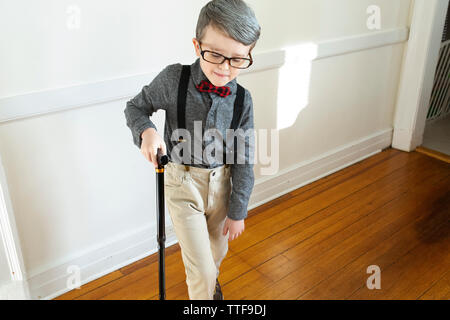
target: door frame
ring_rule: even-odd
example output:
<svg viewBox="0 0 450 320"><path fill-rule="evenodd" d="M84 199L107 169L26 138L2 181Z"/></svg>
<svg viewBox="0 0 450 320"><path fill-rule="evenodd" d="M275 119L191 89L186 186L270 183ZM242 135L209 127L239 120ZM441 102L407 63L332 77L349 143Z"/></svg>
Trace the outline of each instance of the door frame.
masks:
<svg viewBox="0 0 450 320"><path fill-rule="evenodd" d="M2 163L2 159L0 154L0 250L4 250L9 270L10 282L0 285L0 299L30 299L30 293L25 271L24 264L20 241L9 193L5 171Z"/></svg>
<svg viewBox="0 0 450 320"><path fill-rule="evenodd" d="M409 152L414 150L422 144L428 110L439 56L444 25L449 4L449 0L414 0L411 4L413 10L411 24L409 40L405 45L405 50L394 117L392 148Z"/></svg>

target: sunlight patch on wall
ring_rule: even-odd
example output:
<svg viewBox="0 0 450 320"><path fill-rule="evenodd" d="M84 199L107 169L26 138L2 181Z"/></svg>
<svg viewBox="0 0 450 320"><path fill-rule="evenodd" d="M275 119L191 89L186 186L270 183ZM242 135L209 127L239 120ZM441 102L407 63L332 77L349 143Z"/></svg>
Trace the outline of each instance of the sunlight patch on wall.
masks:
<svg viewBox="0 0 450 320"><path fill-rule="evenodd" d="M283 48L285 55L285 62L279 70L278 97L277 100L277 129L280 130L289 127L294 124L301 110L308 105L308 100L312 61L317 57L318 53L317 45L313 43L306 43L304 44Z"/></svg>

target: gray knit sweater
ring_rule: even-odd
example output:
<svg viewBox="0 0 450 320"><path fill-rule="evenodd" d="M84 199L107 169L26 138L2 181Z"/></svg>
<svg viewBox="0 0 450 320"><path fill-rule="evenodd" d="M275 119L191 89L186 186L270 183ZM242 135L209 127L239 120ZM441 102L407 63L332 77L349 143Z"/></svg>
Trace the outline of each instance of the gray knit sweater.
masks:
<svg viewBox="0 0 450 320"><path fill-rule="evenodd" d="M194 87L202 80L208 80L200 66L200 57L191 66L191 74L186 102L186 128L191 135L192 151L194 143L202 143L202 153L190 152L191 158L190 162L183 162L195 167L213 168L230 162L209 161L202 157L204 148L214 139L203 139L203 133L208 129L216 129L225 137L231 123L236 95L237 84L235 79L226 84L231 89L231 94L225 98L211 92L200 92ZM154 112L160 109L165 110L166 118L164 132L164 140L166 144L168 157L173 161L178 163L170 155L174 146L178 144L178 137L172 137L172 132L178 128L177 109L178 88L182 67L180 63L166 66L149 84L144 86L141 92L127 102L125 110L126 124L131 130L134 144L140 149L142 141L141 135L144 130L151 127L157 130L156 126L149 118ZM238 128L247 132L247 139L243 138L245 142L245 163L242 163L243 152L239 153L241 161L230 164L231 168L232 189L227 216L234 220L246 219L248 203L254 184L253 160L254 144L254 133L253 105L250 92L245 88L245 95L242 116L239 120ZM198 128L201 122L201 136L194 134L194 120Z"/></svg>

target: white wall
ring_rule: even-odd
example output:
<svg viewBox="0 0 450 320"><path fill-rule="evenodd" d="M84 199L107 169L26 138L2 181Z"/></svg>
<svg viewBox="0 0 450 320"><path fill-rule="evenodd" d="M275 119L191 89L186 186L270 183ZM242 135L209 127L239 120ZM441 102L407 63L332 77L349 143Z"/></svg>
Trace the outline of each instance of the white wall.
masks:
<svg viewBox="0 0 450 320"><path fill-rule="evenodd" d="M133 0L126 3L120 0L105 1L67 0L14 1L2 0L0 4L0 23L3 47L0 51L0 97L14 95L137 74L160 69L167 64L181 61L186 64L194 58L194 52L191 40L195 33L196 20L201 7L208 2L203 0L177 1ZM262 35L254 52L275 50L281 47L306 41L314 41L368 32L366 25L367 16L366 9L369 5L378 5L382 11L382 29L388 29L407 25L410 0L322 0L318 1L300 0L263 1L259 0L250 0L262 28ZM77 5L81 12L80 29L71 30L65 26L70 23L71 14L66 12L71 5Z"/></svg>
<svg viewBox="0 0 450 320"><path fill-rule="evenodd" d="M132 142L130 130L126 127L123 111L127 100L139 92L143 86L137 86L127 98L84 106L66 111L0 122L0 150L20 239L26 272L34 297L50 297L66 291L64 277L68 264L81 264L83 282L99 276L157 250L153 232L155 227L154 173ZM141 0L126 1L51 1L1 0L0 8L0 71L0 112L6 97L19 97L25 94L158 71L171 62L192 63L195 58L192 42L198 13L206 1L197 0L169 2ZM321 158L335 155L345 148L379 135L390 134L404 43L389 45L316 60L311 63L244 74L237 80L253 93L256 128L275 128L279 130L280 146L279 173L269 177L261 175L259 163L255 167L257 185ZM345 46L344 38L374 32L366 28L367 6L378 5L381 9L381 30L403 28L409 25L410 0L279 0L249 0L262 27L262 36L254 51L256 56L305 42L334 41ZM70 14L65 11L74 3L81 10L80 28L72 30L66 27ZM301 96L293 97L279 85L286 82L293 83ZM163 114L158 113L153 119L162 130ZM285 192L296 184L281 185L275 193ZM359 157L366 156L375 150L361 148ZM311 171L310 181L316 178L324 171ZM251 204L269 200L263 194ZM329 167L325 172L339 169L337 164ZM305 178L299 176L297 184L305 183ZM90 270L93 256L98 263ZM136 250L136 243L143 243L141 248Z"/></svg>

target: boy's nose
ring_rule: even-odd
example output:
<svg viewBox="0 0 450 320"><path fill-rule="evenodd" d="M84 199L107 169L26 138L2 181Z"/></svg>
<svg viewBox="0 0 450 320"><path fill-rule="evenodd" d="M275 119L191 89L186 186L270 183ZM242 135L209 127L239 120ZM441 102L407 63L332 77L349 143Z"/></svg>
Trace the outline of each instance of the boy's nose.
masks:
<svg viewBox="0 0 450 320"><path fill-rule="evenodd" d="M226 70L228 70L230 68L229 61L230 60L225 60L221 65L220 63L220 68Z"/></svg>

